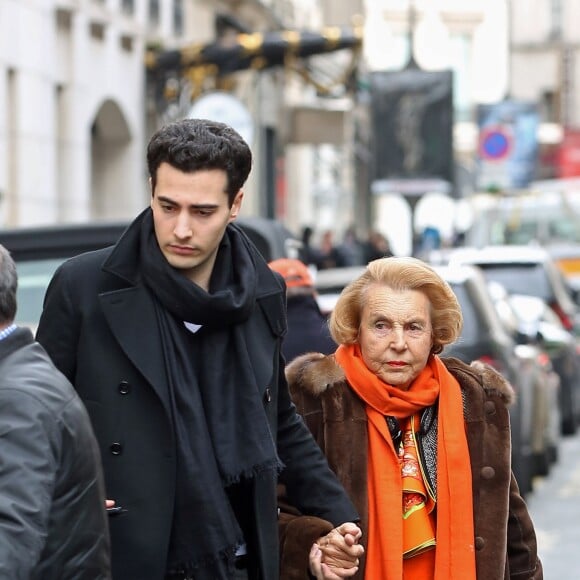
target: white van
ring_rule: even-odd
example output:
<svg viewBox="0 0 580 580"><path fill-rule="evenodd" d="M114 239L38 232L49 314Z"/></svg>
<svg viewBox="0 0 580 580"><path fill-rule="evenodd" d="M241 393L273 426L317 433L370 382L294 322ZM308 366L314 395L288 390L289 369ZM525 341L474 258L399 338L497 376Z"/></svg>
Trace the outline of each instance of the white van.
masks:
<svg viewBox="0 0 580 580"><path fill-rule="evenodd" d="M573 290L580 291L580 190L570 191L541 191L517 195L503 196L476 196L473 202L475 219L471 228L466 234L465 245L480 248L492 245L532 245L544 247L558 266Z"/></svg>

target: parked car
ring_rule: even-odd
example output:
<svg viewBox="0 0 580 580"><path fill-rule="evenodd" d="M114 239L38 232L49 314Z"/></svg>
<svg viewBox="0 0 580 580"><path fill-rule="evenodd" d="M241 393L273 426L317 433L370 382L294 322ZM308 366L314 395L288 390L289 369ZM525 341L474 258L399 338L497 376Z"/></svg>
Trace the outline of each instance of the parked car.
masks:
<svg viewBox="0 0 580 580"><path fill-rule="evenodd" d="M287 228L278 220L256 216L239 216L235 223L239 225L254 243L267 262L280 258L298 258L303 243Z"/></svg>
<svg viewBox="0 0 580 580"><path fill-rule="evenodd" d="M521 334L528 337L530 341L540 344L549 357L554 369L572 364L570 361L575 358L576 346L576 341L562 325L560 320L544 301L534 296L513 294L509 298L510 303L519 320ZM561 411L566 403L560 388L557 401L552 410L553 418L560 426L560 432L566 434L571 427L567 426L563 419L566 414Z"/></svg>
<svg viewBox="0 0 580 580"><path fill-rule="evenodd" d="M556 264L563 275L567 285L568 285L576 303L580 305L580 242L574 243L557 243L553 242L547 246L544 246Z"/></svg>
<svg viewBox="0 0 580 580"><path fill-rule="evenodd" d="M488 198L485 206L477 208L477 218L466 234L466 245L480 247L491 245L529 245L548 246L555 243L580 243L580 195L557 190L518 195L497 196L493 199Z"/></svg>
<svg viewBox="0 0 580 580"><path fill-rule="evenodd" d="M503 375L512 385L516 393L516 399L510 410L512 437L512 465L521 491L525 495L533 489L533 478L536 473L536 463L533 452L536 424L533 419L534 410L537 405L535 378L532 367L517 349L517 343L504 327L495 307L483 274L476 266L434 266L437 272L450 284L461 306L464 322L462 333L457 341L444 349L442 356L452 356L469 363L475 360L480 360L490 365Z"/></svg>
<svg viewBox="0 0 580 580"><path fill-rule="evenodd" d="M488 197L486 203L477 209L477 218L466 234L465 246L483 247L491 245L523 245L540 246L546 249L574 291L580 304L580 193L558 189L558 183L554 180L552 191L536 191L529 194Z"/></svg>
<svg viewBox="0 0 580 580"><path fill-rule="evenodd" d="M0 231L0 243L10 251L16 263L19 277L17 323L35 329L41 314L43 298L48 284L58 266L65 260L81 253L113 245L128 226L128 222L97 222L95 223L58 225L18 228ZM296 257L300 243L279 221L258 217L240 217L236 221L254 243L267 261L283 257Z"/></svg>
<svg viewBox="0 0 580 580"><path fill-rule="evenodd" d="M536 300L550 310L541 299L530 297L510 296L507 291L501 284L492 281L487 284L497 313L504 327L516 342L515 355L518 359L522 374L533 386L534 392L532 412L529 419L534 422L532 429L532 450L534 461L534 475L547 475L551 465L557 460L562 429L560 405L560 378L554 369L551 358L557 351L553 343L548 345L539 329L541 323L532 317L539 315L538 306L529 305L525 299ZM571 335L562 329L566 338L571 339ZM557 346L565 348L561 342Z"/></svg>
<svg viewBox="0 0 580 580"><path fill-rule="evenodd" d="M57 267L66 259L81 253L105 247L115 243L127 227L127 222L79 224L18 228L0 231L0 243L9 250L16 263L19 279L17 300L18 304L16 323L31 327L34 331L40 317L45 290Z"/></svg>
<svg viewBox="0 0 580 580"><path fill-rule="evenodd" d="M540 247L524 246L488 246L483 248L462 248L454 250L449 256L449 264L469 264L479 266L488 281L496 281L503 285L510 294L521 294L535 296L541 299L549 306L559 319L562 325L574 338L574 352L568 351L565 357L560 359L553 359L554 368L561 378L562 424L563 434L575 434L580 416L580 356L578 352L579 328L579 310L563 280L563 276L546 250Z"/></svg>
<svg viewBox="0 0 580 580"><path fill-rule="evenodd" d="M344 287L364 272L366 266L352 266L348 267L330 268L314 271L313 276L317 293L317 300L321 311L327 315L332 311L337 300Z"/></svg>

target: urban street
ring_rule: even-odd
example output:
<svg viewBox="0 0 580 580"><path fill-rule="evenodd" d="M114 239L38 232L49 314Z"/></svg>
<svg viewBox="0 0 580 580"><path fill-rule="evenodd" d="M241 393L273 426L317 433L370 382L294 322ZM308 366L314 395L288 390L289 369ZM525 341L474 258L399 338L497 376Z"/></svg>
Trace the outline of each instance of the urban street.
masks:
<svg viewBox="0 0 580 580"><path fill-rule="evenodd" d="M560 457L547 477L536 479L534 486L534 491L530 493L527 502L535 525L538 538L538 551L544 567L544 579L549 580L577 580L580 576L577 563L578 551L580 544L580 434L562 439L560 447Z"/></svg>

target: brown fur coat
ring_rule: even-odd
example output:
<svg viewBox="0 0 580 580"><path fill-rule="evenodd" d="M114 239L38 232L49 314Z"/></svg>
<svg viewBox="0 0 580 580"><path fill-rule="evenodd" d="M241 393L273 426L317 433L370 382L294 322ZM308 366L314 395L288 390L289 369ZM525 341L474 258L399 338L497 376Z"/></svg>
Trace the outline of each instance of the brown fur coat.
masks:
<svg viewBox="0 0 580 580"><path fill-rule="evenodd" d="M537 556L536 538L532 522L511 471L511 444L508 408L514 397L513 389L497 372L480 363L466 364L456 359L442 359L463 390L464 411L472 473L477 578L483 580L541 580L543 576L541 564ZM294 402L360 514L364 542L367 532L368 517L367 498L367 421L364 404L347 384L342 370L331 356L309 353L294 359L285 369ZM308 554L312 541L328 532L333 526L321 519L300 516L285 503L281 489L280 539L281 543L281 580L303 580L309 577L307 570ZM364 579L364 558L354 579Z"/></svg>

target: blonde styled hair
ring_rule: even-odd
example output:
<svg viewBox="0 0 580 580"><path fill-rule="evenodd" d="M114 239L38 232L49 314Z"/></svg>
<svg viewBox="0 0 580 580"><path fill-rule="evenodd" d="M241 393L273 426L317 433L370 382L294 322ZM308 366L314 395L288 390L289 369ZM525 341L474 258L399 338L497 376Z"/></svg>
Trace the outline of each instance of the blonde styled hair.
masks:
<svg viewBox="0 0 580 580"><path fill-rule="evenodd" d="M452 343L459 337L463 324L463 318L457 298L448 283L430 266L422 260L411 257L385 257L369 262L364 272L347 286L343 290L331 314L329 325L332 337L337 344L357 344L362 311L369 289L374 285L386 286L396 291L415 290L423 292L429 300L430 304L433 343L432 352L436 354L440 353L445 345Z"/></svg>

